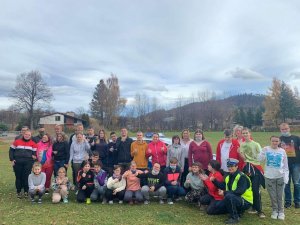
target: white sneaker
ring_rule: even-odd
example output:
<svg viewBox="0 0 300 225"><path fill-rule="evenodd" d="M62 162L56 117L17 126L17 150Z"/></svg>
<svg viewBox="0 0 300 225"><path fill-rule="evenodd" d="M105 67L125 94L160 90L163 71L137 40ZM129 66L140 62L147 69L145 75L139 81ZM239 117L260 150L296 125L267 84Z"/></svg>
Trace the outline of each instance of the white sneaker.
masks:
<svg viewBox="0 0 300 225"><path fill-rule="evenodd" d="M278 217L278 212L274 211L273 211L271 215L272 220L273 219L277 219Z"/></svg>
<svg viewBox="0 0 300 225"><path fill-rule="evenodd" d="M172 199L169 198L167 201L169 205L170 205L174 204L172 200Z"/></svg>
<svg viewBox="0 0 300 225"><path fill-rule="evenodd" d="M161 199L159 202L159 204L164 204L164 200Z"/></svg>
<svg viewBox="0 0 300 225"><path fill-rule="evenodd" d="M123 204L123 201L121 200L120 199L119 204Z"/></svg>
<svg viewBox="0 0 300 225"><path fill-rule="evenodd" d="M285 214L283 213L278 213L278 219L281 220L285 220Z"/></svg>
<svg viewBox="0 0 300 225"><path fill-rule="evenodd" d="M111 200L110 199L109 204L113 204L113 201Z"/></svg>
<svg viewBox="0 0 300 225"><path fill-rule="evenodd" d="M148 205L150 202L147 200L145 200L144 203L146 205Z"/></svg>

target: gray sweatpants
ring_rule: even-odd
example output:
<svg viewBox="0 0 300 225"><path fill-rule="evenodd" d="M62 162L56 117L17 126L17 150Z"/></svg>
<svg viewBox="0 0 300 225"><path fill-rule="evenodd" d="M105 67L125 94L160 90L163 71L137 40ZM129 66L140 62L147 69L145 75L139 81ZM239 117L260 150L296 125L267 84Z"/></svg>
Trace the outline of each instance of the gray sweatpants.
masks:
<svg viewBox="0 0 300 225"><path fill-rule="evenodd" d="M273 212L284 213L284 206L283 201L284 189L285 185L284 183L284 179L283 177L281 178L273 179L265 178L265 182L267 190L269 194L271 201L272 208Z"/></svg>
<svg viewBox="0 0 300 225"><path fill-rule="evenodd" d="M150 192L150 190L149 186L146 185L142 187L141 191L145 199L145 200L149 201L150 197L150 195L153 196L159 196L159 199L162 200L166 198L166 195L167 191L165 187L163 186L161 187L157 190L153 192Z"/></svg>

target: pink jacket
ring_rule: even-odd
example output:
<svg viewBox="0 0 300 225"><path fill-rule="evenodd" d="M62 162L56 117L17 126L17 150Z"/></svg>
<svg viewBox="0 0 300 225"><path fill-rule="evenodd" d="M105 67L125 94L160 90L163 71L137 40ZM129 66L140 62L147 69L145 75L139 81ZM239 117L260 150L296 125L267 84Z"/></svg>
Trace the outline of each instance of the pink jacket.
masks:
<svg viewBox="0 0 300 225"><path fill-rule="evenodd" d="M46 154L46 161L43 165L43 169L44 168L52 167L53 165L52 152L52 143L49 147L49 142L45 143L41 141L40 140L37 144L37 152L36 150L37 159L40 163L41 162L43 157L43 154Z"/></svg>
<svg viewBox="0 0 300 225"><path fill-rule="evenodd" d="M147 149L146 156L147 158L151 156L152 156L152 164L157 163L159 163L161 167L162 166L166 166L167 154L167 148L164 142L163 142L159 140L156 142L152 142L148 144L148 149L152 150L150 154L148 150Z"/></svg>

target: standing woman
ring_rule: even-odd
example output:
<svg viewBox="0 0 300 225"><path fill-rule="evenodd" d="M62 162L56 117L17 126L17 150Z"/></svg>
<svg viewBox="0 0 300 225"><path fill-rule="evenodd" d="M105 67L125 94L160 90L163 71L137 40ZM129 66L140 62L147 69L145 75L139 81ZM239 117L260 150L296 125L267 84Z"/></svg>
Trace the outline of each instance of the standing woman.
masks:
<svg viewBox="0 0 300 225"><path fill-rule="evenodd" d="M101 162L102 162L103 166L103 168L101 168L107 172L108 172L108 160L107 162L108 154L108 142L106 136L105 130L100 128L98 138L95 145L94 150L99 153L99 157Z"/></svg>
<svg viewBox="0 0 300 225"><path fill-rule="evenodd" d="M70 155L69 162L71 163L72 167L73 184L77 187L77 180L76 180L78 172L80 169L83 161L88 159L90 154L90 146L88 142L85 138L82 133L77 133L76 136L76 140L72 142L71 146L70 147Z"/></svg>
<svg viewBox="0 0 300 225"><path fill-rule="evenodd" d="M168 147L167 156L167 160L166 164L168 167L170 163L170 159L173 157L177 158L178 162L178 166L180 167L182 173L184 169L184 157L182 147L180 143L180 139L178 135L174 135L172 138L172 145L169 145Z"/></svg>
<svg viewBox="0 0 300 225"><path fill-rule="evenodd" d="M37 149L36 153L38 161L42 164L42 173L43 171L46 175L45 192L47 195L49 192L51 181L51 179L54 167L54 162L52 158L52 152L53 154L52 145L52 140L49 134L48 135L47 133L43 135L41 140L37 143Z"/></svg>
<svg viewBox="0 0 300 225"><path fill-rule="evenodd" d="M70 154L70 147L68 143L66 135L62 132L56 135L55 141L53 144L53 149L54 167L54 174L55 178L58 174L57 171L58 173L59 168L64 167L67 171Z"/></svg>
<svg viewBox="0 0 300 225"><path fill-rule="evenodd" d="M167 148L164 142L161 141L160 142L158 133L154 133L152 139L152 143L151 141L148 145L148 149L146 153L146 157L149 158L151 155L152 157L152 165L154 165L156 163L160 164L161 168L161 172L162 170L163 172L166 167L167 153Z"/></svg>
<svg viewBox="0 0 300 225"><path fill-rule="evenodd" d="M188 159L189 147L192 140L190 138L190 133L188 129L184 129L181 134L181 144L183 152L184 162L184 167L183 172L181 178L181 186L185 186L184 185L186 178L186 177L189 172L189 163Z"/></svg>
<svg viewBox="0 0 300 225"><path fill-rule="evenodd" d="M195 131L194 136L194 141L191 142L189 148L188 158L189 162L189 170L191 171L192 164L195 162L197 162L201 163L203 167L202 168L207 171L209 162L213 159L212 149L210 143L207 141L206 141L202 130L199 129Z"/></svg>

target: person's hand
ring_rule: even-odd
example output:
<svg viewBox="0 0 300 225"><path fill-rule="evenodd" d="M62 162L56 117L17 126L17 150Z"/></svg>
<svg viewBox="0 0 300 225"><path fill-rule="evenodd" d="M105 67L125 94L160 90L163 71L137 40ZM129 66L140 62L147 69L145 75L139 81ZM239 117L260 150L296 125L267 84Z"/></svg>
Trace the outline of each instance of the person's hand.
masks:
<svg viewBox="0 0 300 225"><path fill-rule="evenodd" d="M82 188L82 190L85 190L87 188L85 184Z"/></svg>
<svg viewBox="0 0 300 225"><path fill-rule="evenodd" d="M161 147L162 152L164 152L164 147Z"/></svg>
<svg viewBox="0 0 300 225"><path fill-rule="evenodd" d="M154 192L155 191L155 187L153 186L152 185L149 189L150 192Z"/></svg>
<svg viewBox="0 0 300 225"><path fill-rule="evenodd" d="M149 147L148 152L149 155L150 153L151 155L152 151Z"/></svg>
<svg viewBox="0 0 300 225"><path fill-rule="evenodd" d="M82 173L82 177L86 177L86 173Z"/></svg>
<svg viewBox="0 0 300 225"><path fill-rule="evenodd" d="M64 167L68 168L69 164L64 164Z"/></svg>
<svg viewBox="0 0 300 225"><path fill-rule="evenodd" d="M59 151L53 151L53 153L55 156L58 152Z"/></svg>
<svg viewBox="0 0 300 225"><path fill-rule="evenodd" d="M208 176L204 174L199 174L199 178L204 181L204 180L208 179Z"/></svg>
<svg viewBox="0 0 300 225"><path fill-rule="evenodd" d="M115 151L114 150L114 148L112 147L108 150L111 152Z"/></svg>
<svg viewBox="0 0 300 225"><path fill-rule="evenodd" d="M134 149L134 154L137 155L138 151L138 149Z"/></svg>
<svg viewBox="0 0 300 225"><path fill-rule="evenodd" d="M112 181L115 183L117 183L119 180L120 179L116 178Z"/></svg>
<svg viewBox="0 0 300 225"><path fill-rule="evenodd" d="M188 177L188 179L186 179L186 183L191 183L191 181Z"/></svg>
<svg viewBox="0 0 300 225"><path fill-rule="evenodd" d="M175 186L176 184L177 186L177 181L172 181L171 184Z"/></svg>
<svg viewBox="0 0 300 225"><path fill-rule="evenodd" d="M144 171L145 175L146 174L150 172L147 170Z"/></svg>
<svg viewBox="0 0 300 225"><path fill-rule="evenodd" d="M37 158L36 155L32 155L32 158L35 160Z"/></svg>
<svg viewBox="0 0 300 225"><path fill-rule="evenodd" d="M188 169L190 173L192 171L192 167L190 167Z"/></svg>
<svg viewBox="0 0 300 225"><path fill-rule="evenodd" d="M11 163L12 166L14 166L16 161L14 160L12 160Z"/></svg>
<svg viewBox="0 0 300 225"><path fill-rule="evenodd" d="M116 189L115 189L112 194L114 195L118 194L117 193Z"/></svg>
<svg viewBox="0 0 300 225"><path fill-rule="evenodd" d="M219 195L224 196L224 191L220 189L219 188L218 193Z"/></svg>
<svg viewBox="0 0 300 225"><path fill-rule="evenodd" d="M214 181L216 178L213 176L211 176L210 179L210 181Z"/></svg>

